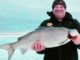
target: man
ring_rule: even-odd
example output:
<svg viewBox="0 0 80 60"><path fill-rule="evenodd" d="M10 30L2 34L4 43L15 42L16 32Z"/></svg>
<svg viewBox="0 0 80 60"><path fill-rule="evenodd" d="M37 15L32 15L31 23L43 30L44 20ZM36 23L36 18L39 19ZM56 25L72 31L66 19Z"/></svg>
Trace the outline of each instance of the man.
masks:
<svg viewBox="0 0 80 60"><path fill-rule="evenodd" d="M36 53L43 54L44 54L44 60L78 60L78 56L77 49L80 43L80 34L75 37L72 36L71 41L68 43L64 45L58 47L52 48L45 48L40 40L36 41L33 45L32 48L36 51L38 52ZM52 5L52 12L48 12L48 14L50 17L50 19L48 19L42 22L40 26L40 27L44 26L45 27L53 26L54 27L65 27L71 29L77 29L80 33L80 23L75 19L73 19L72 15L68 12L66 12L66 5L64 1L62 0L55 0Z"/></svg>

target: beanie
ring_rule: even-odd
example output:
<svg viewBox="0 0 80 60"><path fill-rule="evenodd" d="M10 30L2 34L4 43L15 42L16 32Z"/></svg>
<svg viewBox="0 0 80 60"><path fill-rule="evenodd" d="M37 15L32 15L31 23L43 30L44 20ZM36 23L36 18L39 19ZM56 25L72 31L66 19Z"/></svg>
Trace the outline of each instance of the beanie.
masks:
<svg viewBox="0 0 80 60"><path fill-rule="evenodd" d="M52 5L52 9L54 9L55 6L59 4L64 6L65 10L66 8L66 2L65 4L64 0L55 0Z"/></svg>

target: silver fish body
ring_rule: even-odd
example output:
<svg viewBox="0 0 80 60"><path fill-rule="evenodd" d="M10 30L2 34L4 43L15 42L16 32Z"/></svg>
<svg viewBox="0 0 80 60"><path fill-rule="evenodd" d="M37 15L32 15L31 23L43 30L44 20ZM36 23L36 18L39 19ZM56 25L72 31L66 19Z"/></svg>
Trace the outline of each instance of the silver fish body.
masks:
<svg viewBox="0 0 80 60"><path fill-rule="evenodd" d="M31 45L37 40L41 40L44 46L48 48L51 48L51 47L57 47L57 46L63 45L65 41L66 42L68 40L69 29L63 27L48 27L46 28L46 27L41 27L41 28L37 29L35 31L31 32L19 38L19 40L18 43L16 45L22 44L20 46L24 45L24 47L26 47L27 49L30 48ZM24 42L23 44L22 42ZM18 43L20 43L18 44ZM18 46L18 47L20 47ZM20 42L19 41L20 41Z"/></svg>
<svg viewBox="0 0 80 60"><path fill-rule="evenodd" d="M20 49L22 53L25 53L27 49L31 48L32 44L38 40L42 40L41 41L46 48L48 48L57 47L65 44L69 42L71 40L68 39L69 29L68 29L64 27L41 27L37 29L31 32L30 32L27 34L23 36L19 37L18 41L17 41L14 43L2 45L1 44L0 48L6 49L8 51L9 55L9 59L10 59L16 49Z"/></svg>

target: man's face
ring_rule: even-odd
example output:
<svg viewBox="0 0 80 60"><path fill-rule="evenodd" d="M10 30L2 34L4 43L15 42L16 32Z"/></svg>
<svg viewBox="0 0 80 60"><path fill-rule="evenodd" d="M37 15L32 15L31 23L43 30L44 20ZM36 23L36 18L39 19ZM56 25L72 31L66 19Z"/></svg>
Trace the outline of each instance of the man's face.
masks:
<svg viewBox="0 0 80 60"><path fill-rule="evenodd" d="M61 19L64 18L65 14L66 14L66 10L63 5L58 4L58 5L55 6L54 9L52 9L54 15L57 19Z"/></svg>

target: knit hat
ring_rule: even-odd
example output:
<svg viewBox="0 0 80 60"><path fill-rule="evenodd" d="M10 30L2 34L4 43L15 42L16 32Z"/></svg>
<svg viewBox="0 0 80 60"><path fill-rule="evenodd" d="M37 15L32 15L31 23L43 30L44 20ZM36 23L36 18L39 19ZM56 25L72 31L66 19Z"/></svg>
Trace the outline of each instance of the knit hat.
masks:
<svg viewBox="0 0 80 60"><path fill-rule="evenodd" d="M54 9L54 7L58 4L59 4L63 5L66 10L66 2L65 4L64 0L55 0L52 5L52 9Z"/></svg>

